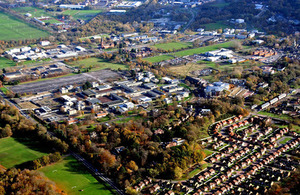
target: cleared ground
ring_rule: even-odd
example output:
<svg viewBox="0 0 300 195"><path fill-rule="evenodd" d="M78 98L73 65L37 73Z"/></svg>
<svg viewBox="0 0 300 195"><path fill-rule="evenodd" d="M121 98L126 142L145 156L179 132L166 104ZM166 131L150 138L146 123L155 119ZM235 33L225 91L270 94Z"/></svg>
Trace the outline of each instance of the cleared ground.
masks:
<svg viewBox="0 0 300 195"><path fill-rule="evenodd" d="M82 84L87 81L104 81L108 79L116 79L120 78L120 74L116 72L110 70L104 69L106 70L101 70L93 72L78 74L70 76L55 78L50 79L42 81L35 82L18 85L10 87L11 90L16 93L35 93L52 90L59 89L60 87L72 84L72 85L77 84Z"/></svg>
<svg viewBox="0 0 300 195"><path fill-rule="evenodd" d="M0 139L0 164L7 168L10 168L28 161L34 160L41 157L45 155L47 150L40 147L36 142L29 140L21 140L10 137L8 138L4 138Z"/></svg>
<svg viewBox="0 0 300 195"><path fill-rule="evenodd" d="M39 171L43 172L48 178L56 183L59 188L64 190L68 194L78 194L85 195L83 194L90 195L103 194L107 195L112 194L116 194L103 182L99 183L77 160L70 156L67 156L63 161L47 166L43 168L39 169Z"/></svg>
<svg viewBox="0 0 300 195"><path fill-rule="evenodd" d="M170 50L175 50L173 49L177 50L179 49L188 48L190 46L192 46L192 43L186 42L172 42L168 43L163 43L154 45L154 47L159 48L157 49Z"/></svg>
<svg viewBox="0 0 300 195"><path fill-rule="evenodd" d="M49 35L47 32L40 30L35 27L25 23L22 21L6 13L0 12L0 40L16 40L31 39L35 39L43 37L47 37Z"/></svg>

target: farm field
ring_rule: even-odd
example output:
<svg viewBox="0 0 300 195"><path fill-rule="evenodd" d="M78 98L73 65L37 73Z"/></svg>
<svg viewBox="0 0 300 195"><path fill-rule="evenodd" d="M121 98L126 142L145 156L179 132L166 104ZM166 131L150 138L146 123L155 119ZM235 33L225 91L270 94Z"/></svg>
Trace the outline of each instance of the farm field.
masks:
<svg viewBox="0 0 300 195"><path fill-rule="evenodd" d="M174 57L170 55L161 55L157 56L145 58L143 60L153 63L155 63L167 60L174 59Z"/></svg>
<svg viewBox="0 0 300 195"><path fill-rule="evenodd" d="M25 23L22 21L6 13L0 12L0 40L13 40L32 39L37 39L43 37L47 37L49 34L47 32L40 30L35 27Z"/></svg>
<svg viewBox="0 0 300 195"><path fill-rule="evenodd" d="M9 67L16 66L16 63L13 61L3 57L0 57L0 67L1 69Z"/></svg>
<svg viewBox="0 0 300 195"><path fill-rule="evenodd" d="M98 194L115 194L110 188L110 186L106 186L104 182L99 183L85 168L84 166L80 164L77 160L70 156L68 156L61 161L51 165L39 169L39 171L43 172L48 178L56 183L59 188L63 190L68 194L79 194L83 195Z"/></svg>
<svg viewBox="0 0 300 195"><path fill-rule="evenodd" d="M178 57L181 57L189 55L199 54L204 53L210 51L216 50L222 48L229 48L233 46L233 42L231 41L227 42L226 42L218 44L202 47L192 49L182 50L184 51L175 52L174 55Z"/></svg>
<svg viewBox="0 0 300 195"><path fill-rule="evenodd" d="M176 50L180 49L187 48L190 46L192 46L192 43L186 42L171 42L169 43L162 43L154 45L154 47L158 49L169 50Z"/></svg>
<svg viewBox="0 0 300 195"><path fill-rule="evenodd" d="M40 149L40 146L37 145L38 143L31 140L22 140L10 137L8 138L4 138L0 139L0 164L7 168L10 168L28 161L34 160L43 156L47 154L47 150L43 148ZM39 148L39 150L36 149Z"/></svg>
<svg viewBox="0 0 300 195"><path fill-rule="evenodd" d="M93 68L89 71L95 71L109 68L113 70L118 70L119 68L123 70L129 68L125 65L119 64L108 62L107 63L104 59L94 57L90 58L89 58L81 60L70 62L67 63L68 65L80 67L78 68L83 69L91 67Z"/></svg>
<svg viewBox="0 0 300 195"><path fill-rule="evenodd" d="M67 10L62 13L65 15L69 15L73 17L73 19L80 19L87 20L91 19L97 15L98 14L102 12L102 10Z"/></svg>

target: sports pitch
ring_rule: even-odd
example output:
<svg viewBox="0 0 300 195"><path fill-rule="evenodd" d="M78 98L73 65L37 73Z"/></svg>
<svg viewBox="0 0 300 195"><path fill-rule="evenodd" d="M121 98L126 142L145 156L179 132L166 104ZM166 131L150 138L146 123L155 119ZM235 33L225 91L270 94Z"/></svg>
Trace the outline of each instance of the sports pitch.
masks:
<svg viewBox="0 0 300 195"><path fill-rule="evenodd" d="M37 146L36 142L27 140L21 140L23 141L10 137L8 138L4 138L0 139L0 164L7 168L11 168L17 165L21 164L25 162L34 160L43 156L47 154L44 150L37 150Z"/></svg>
<svg viewBox="0 0 300 195"><path fill-rule="evenodd" d="M52 165L47 166L43 168L39 169L39 171L43 172L48 178L56 183L59 188L63 190L68 194L78 194L85 195L83 194L90 195L103 194L107 195L111 194L115 194L108 185L103 182L98 182L77 160L70 156L68 156L63 160Z"/></svg>
<svg viewBox="0 0 300 195"><path fill-rule="evenodd" d="M14 40L33 39L37 39L43 37L47 37L49 34L47 32L40 30L35 27L28 24L18 19L13 16L9 15L6 13L0 12L0 40Z"/></svg>

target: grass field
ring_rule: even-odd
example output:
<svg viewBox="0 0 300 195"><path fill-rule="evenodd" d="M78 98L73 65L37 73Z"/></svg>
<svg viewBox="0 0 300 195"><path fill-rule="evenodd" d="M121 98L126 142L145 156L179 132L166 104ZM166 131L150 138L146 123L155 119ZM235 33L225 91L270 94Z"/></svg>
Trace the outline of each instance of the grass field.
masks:
<svg viewBox="0 0 300 195"><path fill-rule="evenodd" d="M87 68L91 66L93 68L89 71L95 71L104 69L109 68L113 70L115 70L119 69L119 68L123 70L129 68L125 65L119 64L108 62L107 63L104 59L93 57L91 58L89 58L81 60L70 62L66 63L69 65L74 66L81 67L81 69Z"/></svg>
<svg viewBox="0 0 300 195"><path fill-rule="evenodd" d="M192 46L192 43L188 42L172 42L168 43L162 43L154 45L154 47L158 48L156 49L171 50L177 50L185 48L189 48L187 47Z"/></svg>
<svg viewBox="0 0 300 195"><path fill-rule="evenodd" d="M160 55L158 56L157 56L145 58L143 60L153 63L155 63L168 60L173 59L174 59L174 57L170 55Z"/></svg>
<svg viewBox="0 0 300 195"><path fill-rule="evenodd" d="M16 65L17 64L13 61L3 57L0 57L0 69L6 68L7 67L11 67Z"/></svg>
<svg viewBox="0 0 300 195"><path fill-rule="evenodd" d="M175 52L174 55L178 57L182 57L184 56L198 54L204 53L210 51L216 50L222 48L229 48L233 46L233 42L231 40L230 42L226 42L218 44L202 47L192 49L182 50L184 51Z"/></svg>
<svg viewBox="0 0 300 195"><path fill-rule="evenodd" d="M39 171L43 172L48 178L56 183L58 187L68 194L94 195L99 194L116 194L110 190L110 186L106 186L104 182L99 183L84 167L84 166L80 164L77 160L70 156L60 162L47 166L43 168L39 169ZM82 189L84 191L78 191Z"/></svg>
<svg viewBox="0 0 300 195"><path fill-rule="evenodd" d="M57 24L62 23L62 22L56 19L52 18L51 19L43 20L43 22L51 24Z"/></svg>
<svg viewBox="0 0 300 195"><path fill-rule="evenodd" d="M282 140L278 143L283 144L284 144L293 139L291 137L287 137L283 139L280 139Z"/></svg>
<svg viewBox="0 0 300 195"><path fill-rule="evenodd" d="M219 21L215 23L204 24L205 31L206 30L213 30L220 29L231 28L231 26L226 24L221 21Z"/></svg>
<svg viewBox="0 0 300 195"><path fill-rule="evenodd" d="M48 16L52 16L52 13L51 12L47 12L43 9L35 7L16 7L18 8L13 8L13 10L19 13L24 14L29 13L33 15L30 17L37 17Z"/></svg>
<svg viewBox="0 0 300 195"><path fill-rule="evenodd" d="M10 137L8 138L4 138L0 139L0 164L7 168L10 168L23 163L29 161L39 158L47 154L47 150L45 148L41 148L41 150L37 142L35 142L28 140L21 140ZM39 148L39 150L36 149Z"/></svg>
<svg viewBox="0 0 300 195"><path fill-rule="evenodd" d="M278 115L273 113L270 113L266 111L261 111L257 113L263 115L267 116L281 119L286 120L290 120L291 118L291 117L285 114Z"/></svg>
<svg viewBox="0 0 300 195"><path fill-rule="evenodd" d="M0 40L16 40L31 39L35 39L43 37L47 37L49 35L47 32L37 29L37 28L25 23L22 21L6 13L0 12Z"/></svg>
<svg viewBox="0 0 300 195"><path fill-rule="evenodd" d="M88 20L94 17L98 14L102 12L102 10L67 10L62 13L65 15L70 15L74 18L72 19L79 19Z"/></svg>
<svg viewBox="0 0 300 195"><path fill-rule="evenodd" d="M218 2L213 4L210 6L215 7L222 8L226 6L230 5L230 3L222 2Z"/></svg>

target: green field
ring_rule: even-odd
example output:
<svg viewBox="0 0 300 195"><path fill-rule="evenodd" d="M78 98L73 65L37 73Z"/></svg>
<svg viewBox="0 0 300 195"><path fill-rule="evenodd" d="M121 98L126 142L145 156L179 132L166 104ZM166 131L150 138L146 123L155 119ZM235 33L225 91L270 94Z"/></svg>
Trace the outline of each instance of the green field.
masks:
<svg viewBox="0 0 300 195"><path fill-rule="evenodd" d="M87 20L91 19L97 15L98 14L102 12L102 10L67 10L62 13L65 15L69 15L73 17L73 19L80 19Z"/></svg>
<svg viewBox="0 0 300 195"><path fill-rule="evenodd" d="M293 139L291 137L287 137L283 139L280 139L282 140L278 143L283 144L284 144Z"/></svg>
<svg viewBox="0 0 300 195"><path fill-rule="evenodd" d="M2 69L8 67L16 66L16 63L13 61L3 57L0 57L0 69Z"/></svg>
<svg viewBox="0 0 300 195"><path fill-rule="evenodd" d="M222 48L228 48L232 47L232 41L228 42L226 42L218 44L202 47L191 49L181 51L177 52L174 53L175 56L180 57L186 56L189 55L199 54L204 53L210 51L216 50Z"/></svg>
<svg viewBox="0 0 300 195"><path fill-rule="evenodd" d="M53 24L64 23L58 20L53 18L50 19L45 20L41 20L46 23Z"/></svg>
<svg viewBox="0 0 300 195"><path fill-rule="evenodd" d="M204 29L207 30L213 30L220 29L231 28L231 26L229 25L224 24L222 21L219 21L215 23L204 24Z"/></svg>
<svg viewBox="0 0 300 195"><path fill-rule="evenodd" d="M215 7L222 8L226 6L230 5L230 3L222 2L218 2L213 4L210 6Z"/></svg>
<svg viewBox="0 0 300 195"><path fill-rule="evenodd" d="M37 29L37 28L25 23L22 21L6 13L0 12L0 40L16 40L31 39L35 39L43 37L47 37L49 35L47 32Z"/></svg>
<svg viewBox="0 0 300 195"><path fill-rule="evenodd" d="M10 168L28 161L34 160L41 157L45 155L47 150L44 148L40 149L37 142L35 142L28 140L22 140L9 137L10 138L4 138L0 139L0 164L7 168ZM39 150L36 149L39 148Z"/></svg>
<svg viewBox="0 0 300 195"><path fill-rule="evenodd" d="M275 118L283 119L284 120L288 120L293 119L291 117L285 114L277 115L279 114L270 113L266 111L261 111L257 113L259 114Z"/></svg>
<svg viewBox="0 0 300 195"><path fill-rule="evenodd" d="M66 63L69 65L79 67L82 69L87 68L91 66L93 68L89 71L95 71L104 69L109 68L113 70L118 70L119 68L123 70L129 68L125 65L119 64L108 62L107 63L104 59L93 57L91 58L89 58L81 60L70 62Z"/></svg>
<svg viewBox="0 0 300 195"><path fill-rule="evenodd" d="M174 57L170 55L160 55L158 56L157 56L145 58L143 60L153 63L155 63L168 60L173 59L174 59Z"/></svg>
<svg viewBox="0 0 300 195"><path fill-rule="evenodd" d="M47 12L43 9L35 7L16 7L18 8L13 8L13 10L21 14L24 14L29 13L33 15L30 17L37 17L48 16L52 16L51 12Z"/></svg>
<svg viewBox="0 0 300 195"><path fill-rule="evenodd" d="M96 195L97 194L116 194L110 190L110 186L106 186L104 182L99 183L84 167L84 166L75 159L70 156L59 162L39 169L39 171L43 172L48 178L56 183L59 188L63 190L68 194Z"/></svg>
<svg viewBox="0 0 300 195"><path fill-rule="evenodd" d="M185 48L189 48L187 47L192 46L192 43L188 42L172 42L168 43L162 43L154 45L154 47L158 48L156 49L171 50L177 50Z"/></svg>

